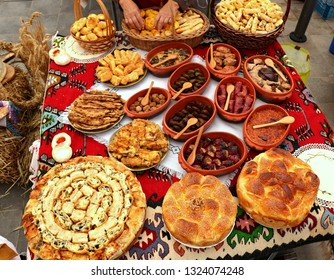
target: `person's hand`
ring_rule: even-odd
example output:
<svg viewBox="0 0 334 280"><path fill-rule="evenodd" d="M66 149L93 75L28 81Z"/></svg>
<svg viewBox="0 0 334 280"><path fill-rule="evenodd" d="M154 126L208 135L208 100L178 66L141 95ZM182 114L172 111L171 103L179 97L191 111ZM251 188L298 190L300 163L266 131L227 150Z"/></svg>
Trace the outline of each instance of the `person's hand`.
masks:
<svg viewBox="0 0 334 280"><path fill-rule="evenodd" d="M160 10L157 16L156 16L154 25L156 29L160 31L162 29L167 25L170 24L172 24L172 19L174 19L176 15L177 9L178 11L179 6L177 3L172 0L169 0Z"/></svg>
<svg viewBox="0 0 334 280"><path fill-rule="evenodd" d="M121 6L123 10L123 14L125 21L126 24L132 28L134 28L138 30L140 30L144 29L144 21L140 13L140 10L136 4L131 0L120 0L119 3Z"/></svg>

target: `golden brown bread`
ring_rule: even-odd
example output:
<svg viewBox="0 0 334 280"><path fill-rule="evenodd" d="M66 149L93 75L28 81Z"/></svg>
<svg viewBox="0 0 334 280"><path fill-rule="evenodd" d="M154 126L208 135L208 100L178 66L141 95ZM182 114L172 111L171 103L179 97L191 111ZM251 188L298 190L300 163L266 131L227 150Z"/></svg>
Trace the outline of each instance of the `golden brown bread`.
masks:
<svg viewBox="0 0 334 280"><path fill-rule="evenodd" d="M113 159L99 156L89 156L85 157L77 157L65 163L57 165L51 169L40 179L31 193L22 218L22 223L30 250L40 259L73 259L77 260L88 259L98 260L103 259L115 259L126 252L135 241L141 232L145 217L146 209L146 200L140 184L135 175L122 164Z"/></svg>
<svg viewBox="0 0 334 280"><path fill-rule="evenodd" d="M195 246L211 246L219 243L225 239L233 228L237 212L237 205L231 193L227 187L215 177L210 175L204 176L196 172L192 172L183 176L179 182L173 183L167 192L162 205L162 213L165 225L171 234L179 241L188 245Z"/></svg>
<svg viewBox="0 0 334 280"><path fill-rule="evenodd" d="M260 154L244 165L238 178L236 190L240 205L256 222L269 227L278 228L283 228L297 226L306 218L316 198L320 181L318 177L312 170L310 166L287 151L277 148L273 148Z"/></svg>

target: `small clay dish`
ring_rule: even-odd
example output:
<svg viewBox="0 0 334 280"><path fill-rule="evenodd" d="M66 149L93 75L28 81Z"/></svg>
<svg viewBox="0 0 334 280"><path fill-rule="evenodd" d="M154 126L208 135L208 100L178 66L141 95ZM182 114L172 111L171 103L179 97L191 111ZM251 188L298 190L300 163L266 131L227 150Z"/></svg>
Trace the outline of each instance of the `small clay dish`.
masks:
<svg viewBox="0 0 334 280"><path fill-rule="evenodd" d="M279 124L267 127L260 128L254 129L253 126L256 125L274 122L284 117L289 115L287 111L283 108L275 104L264 104L254 109L248 116L244 123L242 128L243 132L244 139L247 145L255 149L260 151L264 151L277 146L281 144L287 136L289 132L291 124Z"/></svg>
<svg viewBox="0 0 334 280"><path fill-rule="evenodd" d="M199 63L193 62L188 63L184 64L175 70L172 74L168 80L168 89L172 96L174 96L182 86L186 82L190 82L194 85L190 88L185 90L179 95L178 99L181 99L185 97L198 95L202 94L209 84L210 80L210 73L207 68L203 65ZM177 83L177 88L176 86Z"/></svg>
<svg viewBox="0 0 334 280"><path fill-rule="evenodd" d="M146 68L153 74L161 77L168 76L175 70L182 65L186 63L190 62L193 56L193 48L188 45L184 43L180 42L171 42L169 43L163 44L156 47L149 51L146 56L145 63ZM175 53L176 50L179 50L176 53L184 53L189 55L184 59L182 60L169 61L170 66L166 66L152 67L151 62L153 65L152 59L158 54L164 52L167 58L168 53ZM177 63L173 62L177 61Z"/></svg>
<svg viewBox="0 0 334 280"><path fill-rule="evenodd" d="M197 135L190 138L184 143L178 156L178 160L183 169L189 172L198 172L204 175L213 175L217 176L229 173L237 169L246 160L247 154L247 147L243 140L231 133L218 131L220 132L207 132L202 134L199 145L197 149L196 159L193 165L187 164L187 159L191 152L196 139Z"/></svg>
<svg viewBox="0 0 334 280"><path fill-rule="evenodd" d="M164 116L162 126L163 130L168 136L173 137L186 126L187 121L190 117L194 117L198 118L198 122L189 129L178 138L177 141L183 141L197 134L198 130L200 126L204 125L204 131L208 128L213 121L216 115L216 107L214 103L210 98L200 95L190 96L183 98L172 105L166 112Z"/></svg>
<svg viewBox="0 0 334 280"><path fill-rule="evenodd" d="M282 65L280 61L272 57L265 55L255 55L245 59L243 69L244 77L252 83L257 93L257 97L264 101L268 103L279 103L291 97L294 88L294 84L292 76L288 70ZM274 63L277 69L279 69L283 74L287 80L285 83L279 76L272 68L265 65L265 59L270 58ZM278 79L280 86L275 85L271 87L267 85L263 86L259 84L264 83L263 76L272 80L273 78Z"/></svg>
<svg viewBox="0 0 334 280"><path fill-rule="evenodd" d="M232 59L235 59L235 63L232 62L233 65L229 65L227 64L231 64L231 58L232 57L228 57L224 65L224 60L222 61L222 65L221 65L223 69L217 69L218 65L214 69L210 64L210 60L211 54L210 47L208 48L205 59L206 65L207 68L213 77L220 80L226 77L233 76L237 75L240 70L242 64L242 60L240 52L234 47L228 44L222 43L216 43L212 45L212 46L214 53L217 49L217 48L222 50L222 53L225 53L227 57L231 54L235 55Z"/></svg>
<svg viewBox="0 0 334 280"><path fill-rule="evenodd" d="M242 77L238 76L231 76L223 79L218 83L216 89L214 97L214 101L217 108L218 114L221 117L225 120L232 122L239 122L244 121L252 110L253 110L256 99L256 92L254 87L250 81ZM232 92L230 101L227 110L223 110L226 102L227 96L226 87L228 83L234 85L234 91Z"/></svg>
<svg viewBox="0 0 334 280"><path fill-rule="evenodd" d="M171 100L171 96L167 90L162 88L156 87L152 87L150 94L150 100L149 104L145 106L141 105L141 99L147 94L148 88L141 90L130 97L126 102L124 106L124 111L127 116L131 118L143 118L147 119L155 116L165 110L169 104Z"/></svg>

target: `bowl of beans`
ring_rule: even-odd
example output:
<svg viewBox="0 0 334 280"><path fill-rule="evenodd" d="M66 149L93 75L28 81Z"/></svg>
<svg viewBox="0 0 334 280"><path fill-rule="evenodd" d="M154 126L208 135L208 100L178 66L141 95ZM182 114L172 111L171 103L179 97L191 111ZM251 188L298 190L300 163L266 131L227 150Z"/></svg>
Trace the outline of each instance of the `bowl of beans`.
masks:
<svg viewBox="0 0 334 280"><path fill-rule="evenodd" d="M184 83L189 82L193 85L189 88L185 89L179 96L178 98L181 99L185 97L190 96L198 95L202 94L209 84L210 80L210 73L207 68L203 65L199 63L193 62L188 63L184 64L175 70L172 74L168 80L168 84L167 84L169 92L174 96L183 86Z"/></svg>
<svg viewBox="0 0 334 280"><path fill-rule="evenodd" d="M257 96L262 100L268 103L279 103L287 99L292 96L294 85L293 79L291 74L280 61L272 57L265 55L255 55L247 58L244 62L243 70L244 76L247 79L252 83L257 93ZM266 59L270 59L273 63L274 67L268 66L266 63ZM276 68L278 72L275 70Z"/></svg>
<svg viewBox="0 0 334 280"><path fill-rule="evenodd" d="M130 97L126 102L124 106L124 111L127 116L131 118L143 118L147 119L157 115L167 108L171 100L171 96L167 90L163 88L156 87L152 87L149 97L149 101L147 105L142 105L141 102L148 90L148 88L141 90Z"/></svg>
<svg viewBox="0 0 334 280"><path fill-rule="evenodd" d="M161 77L170 75L173 71L182 65L186 63L190 62L193 56L193 49L188 45L184 43L180 42L171 42L169 43L163 44L156 47L149 51L146 56L145 63L146 68L153 74L157 76L161 76ZM175 59L168 60L165 62L155 67L153 64L160 63L164 60L169 56L177 54Z"/></svg>
<svg viewBox="0 0 334 280"><path fill-rule="evenodd" d="M239 71L241 67L242 61L240 52L235 48L229 44L221 43L216 43L212 45L213 53L213 59L216 61L214 69L210 64L211 54L211 50L209 47L206 55L205 60L206 66L214 78L221 79L230 76L236 76Z"/></svg>
<svg viewBox="0 0 334 280"><path fill-rule="evenodd" d="M240 122L246 119L249 114L253 109L255 103L256 97L256 92L251 82L243 77L237 76L231 76L223 79L218 83L215 92L214 99L217 109L218 115L225 120L233 122ZM227 85L231 84L234 86L234 90L233 90L229 99L227 97ZM228 102L228 105L225 104Z"/></svg>
<svg viewBox="0 0 334 280"><path fill-rule="evenodd" d="M255 149L260 151L264 151L277 146L281 144L287 136L289 132L291 124L278 124L270 126L259 128L254 128L255 125L257 125L275 122L286 116L289 116L288 112L283 108L277 105L273 104L265 104L257 107L249 114L244 123L242 128L243 132L244 139L247 145Z"/></svg>
<svg viewBox="0 0 334 280"><path fill-rule="evenodd" d="M171 106L166 112L163 119L162 126L165 133L170 136L173 137L179 132L187 125L187 121L191 118L197 118L198 122L187 129L177 140L183 141L197 134L199 128L203 125L205 131L213 121L216 115L216 107L213 101L209 98L201 95L196 96L191 96L183 98L178 101Z"/></svg>
<svg viewBox="0 0 334 280"><path fill-rule="evenodd" d="M199 144L196 150L196 157L195 161L191 166L187 161L187 159L193 150L197 135L190 138L184 143L178 156L178 160L183 169L189 172L198 172L204 175L213 175L217 176L229 173L240 167L247 157L247 148L243 140L231 133L218 131L220 132L207 132L202 134Z"/></svg>

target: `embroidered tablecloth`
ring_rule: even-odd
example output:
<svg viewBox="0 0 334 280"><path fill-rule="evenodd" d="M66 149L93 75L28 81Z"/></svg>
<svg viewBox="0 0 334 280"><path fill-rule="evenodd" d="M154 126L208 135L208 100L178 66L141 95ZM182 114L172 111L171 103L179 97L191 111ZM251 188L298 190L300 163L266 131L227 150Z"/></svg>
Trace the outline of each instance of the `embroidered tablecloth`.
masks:
<svg viewBox="0 0 334 280"><path fill-rule="evenodd" d="M185 173L175 160L183 142L171 141L170 149L167 157L158 167L136 174L147 197L147 214L143 230L137 241L121 259L220 259L261 258L277 250L300 245L320 240L331 239L334 235L334 211L332 203L321 203L317 200L306 219L299 226L286 229L273 229L258 224L253 220L239 207L234 229L225 241L218 245L211 248L201 249L188 248L174 240L167 231L162 220L161 207L164 196L170 185L180 179ZM51 59L42 115L40 145L38 157L39 168L38 173L38 178L56 164L51 155L51 142L54 136L61 132L65 132L71 136L72 140L73 157L89 155L97 155L108 156L105 144L112 131L99 135L86 135L77 131L63 119L69 105L86 90L94 88L106 88L106 86L98 82L95 75L95 70L99 56L83 56L70 38L57 36L53 41L53 47L61 47L72 53L76 59L66 66L58 66ZM271 46L261 50L240 50L244 59L253 54L267 54L280 60L292 74L295 83L294 92L291 98L280 104L297 120L291 126L291 131L280 147L298 155L303 153L300 149L308 150L314 148L333 153L333 131L323 113L284 52L280 44L276 40ZM147 88L153 78L156 86L166 87L167 78L158 78L149 73L137 86L121 89L112 88L125 99L141 89ZM203 63L203 59L210 43L220 41L214 27L210 27L201 44L194 49L194 60ZM232 124L222 120L217 115L212 126L208 130L222 130L231 132L242 138L241 124ZM219 178L230 187L232 194L236 196L235 185L239 170ZM135 49L127 40L125 33L118 32L116 38L116 48ZM218 82L212 79L209 86L203 94L209 97L213 97L215 87ZM126 117L113 129L115 130L132 120ZM258 153L250 148L248 155L248 160L252 158ZM153 120L161 125L163 113ZM330 154L326 158L330 163L334 162L334 157ZM256 106L264 102L258 100ZM137 50L144 56L144 52Z"/></svg>

